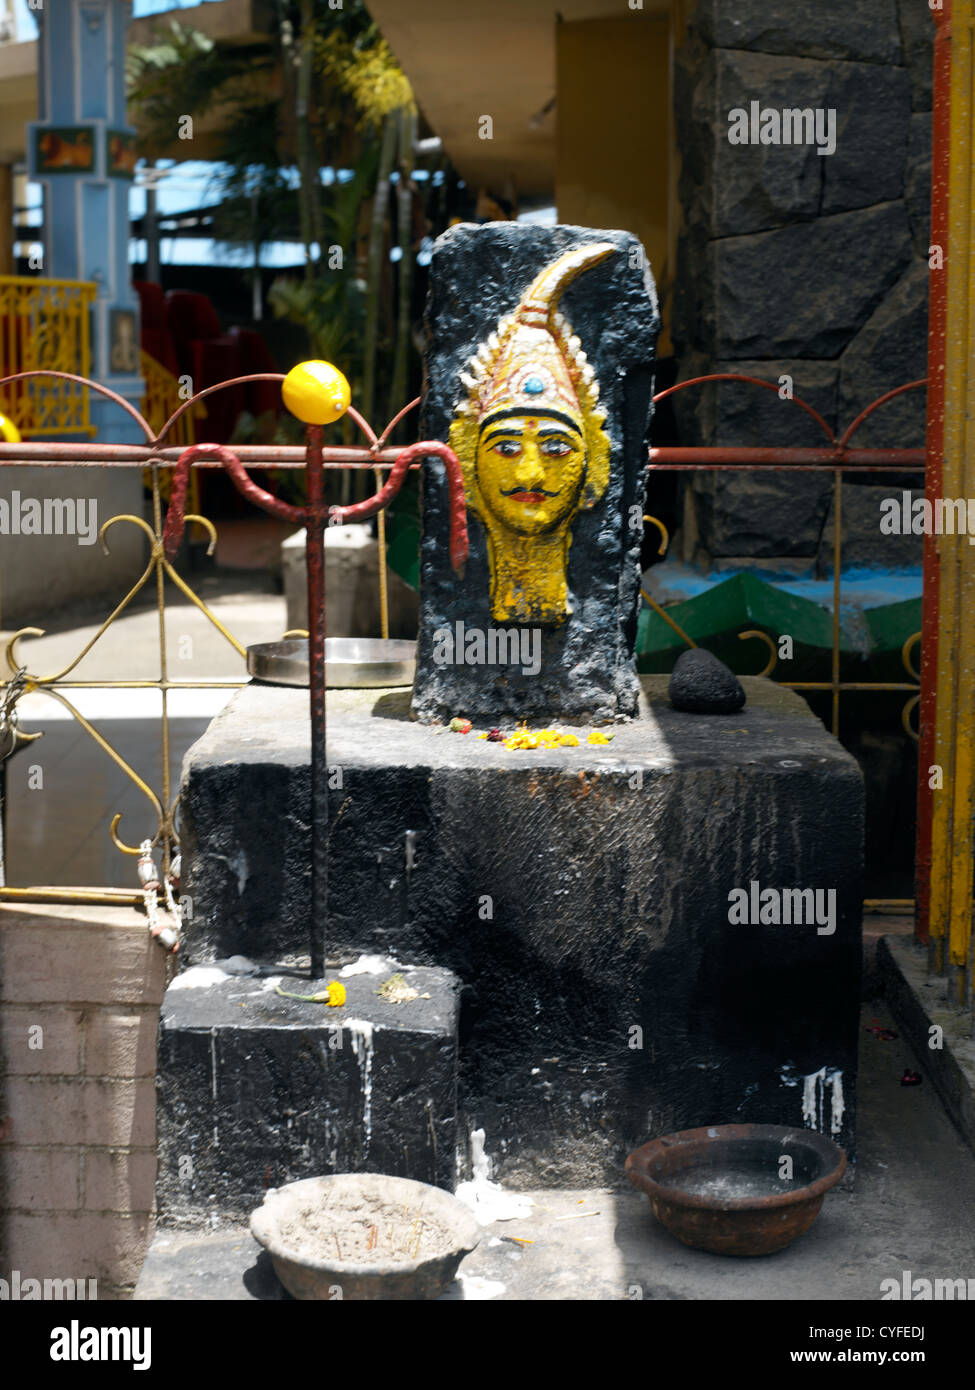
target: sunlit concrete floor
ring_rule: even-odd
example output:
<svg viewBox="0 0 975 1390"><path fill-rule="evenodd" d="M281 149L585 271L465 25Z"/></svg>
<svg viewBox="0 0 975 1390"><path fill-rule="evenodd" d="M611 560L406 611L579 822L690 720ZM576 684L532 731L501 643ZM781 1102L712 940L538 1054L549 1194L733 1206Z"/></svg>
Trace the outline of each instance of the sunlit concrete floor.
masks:
<svg viewBox="0 0 975 1390"><path fill-rule="evenodd" d="M644 1197L632 1189L534 1192L530 1217L485 1227L479 1248L462 1263L461 1276L443 1296L447 1299L557 1300L879 1300L884 1280L910 1278L975 1278L975 1157L952 1127L927 1079L919 1086L901 1086L904 1069L921 1070L920 1063L900 1037L885 1042L868 1030L875 1023L896 1028L882 1001L869 1001L863 1009L859 1091L859 1159L853 1185L830 1192L812 1229L778 1255L752 1259L717 1256L683 1247L656 1222ZM158 1231L135 1296L139 1299L279 1299L287 1297L246 1228L232 1227L200 1235Z"/></svg>
<svg viewBox="0 0 975 1390"><path fill-rule="evenodd" d="M21 730L44 733L40 740L20 749L7 763L4 858L8 885L62 885L135 886L134 861L120 853L111 842L108 826L120 811L119 836L131 846L156 833L157 817L147 796L60 703L46 693L25 695L18 704ZM152 689L108 690L84 687L63 694L158 796L162 796L161 695ZM166 655L169 681L241 682L247 679L245 661L199 609L169 585L166 596ZM65 679L84 683L110 680L153 681L160 676L160 629L155 603L122 613ZM285 602L268 577L216 572L193 579L197 593L241 645L281 638L286 626ZM20 657L33 675L47 675L64 670L81 653L113 606L108 602L60 612L40 623L47 635L20 643ZM169 694L171 797L177 793L183 755L234 693L233 688L184 689Z"/></svg>

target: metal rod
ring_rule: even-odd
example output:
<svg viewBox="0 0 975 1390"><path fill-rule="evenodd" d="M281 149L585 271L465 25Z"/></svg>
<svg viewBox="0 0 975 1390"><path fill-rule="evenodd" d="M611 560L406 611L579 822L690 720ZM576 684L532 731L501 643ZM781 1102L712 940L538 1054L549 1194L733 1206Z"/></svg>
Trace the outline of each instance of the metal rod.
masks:
<svg viewBox="0 0 975 1390"><path fill-rule="evenodd" d="M43 467L63 466L82 467L98 466L143 468L155 464L175 468L187 445L166 446L68 442L24 442L15 444L0 443L0 463L9 466L28 464ZM375 454L365 447L333 446L322 452L325 467L360 470L391 469L403 449L391 446ZM305 447L290 445L242 445L235 445L235 453L247 468L278 468L284 466L301 470L305 467ZM197 469L219 469L222 465L216 459L203 456L194 462Z"/></svg>
<svg viewBox="0 0 975 1390"><path fill-rule="evenodd" d="M23 888L4 886L0 888L0 901L32 903L82 903L95 905L141 906L144 900L142 892L107 887L103 888L46 887L38 886Z"/></svg>
<svg viewBox="0 0 975 1390"><path fill-rule="evenodd" d="M389 631L388 576L386 550L386 517L385 510L381 510L377 516L378 573L379 581L380 617L380 633L383 640L389 639ZM383 485L382 473L377 468L375 476L377 486L380 490Z"/></svg>
<svg viewBox="0 0 975 1390"><path fill-rule="evenodd" d="M831 471L839 465L849 472L915 473L924 471L926 455L924 449L820 449L732 448L668 446L648 449L648 470L687 471L711 471L760 467L765 471ZM143 468L155 464L175 468L186 446L159 447L115 444L48 442L24 442L16 444L0 443L0 466ZM375 455L365 448L334 446L322 452L324 468L358 471L392 470L404 449L388 448ZM287 468L302 470L305 466L305 449L297 446L237 445L234 450L246 468L263 469ZM217 470L222 466L217 460L203 457L196 461L195 468ZM415 460L407 466L415 471L421 466Z"/></svg>
<svg viewBox="0 0 975 1390"><path fill-rule="evenodd" d="M327 516L324 498L324 479L322 461L322 426L308 424L306 432L307 444L306 575L307 584L311 754L310 769L311 903L309 933L312 979L323 977L325 969L325 944L328 916L328 884L327 879L329 827L326 740L325 646L326 626L324 564L324 538Z"/></svg>
<svg viewBox="0 0 975 1390"><path fill-rule="evenodd" d="M386 507L396 494L412 462L436 460L445 470L449 496L450 556L453 567L461 572L469 554L463 477L457 457L449 447L437 441L424 441L401 451L386 483L373 497L351 507L329 507L325 501L322 427L309 424L306 429L307 506L300 508L287 504L260 487L247 473L238 454L225 446L204 443L190 446L181 455L173 476L171 499L163 530L162 549L166 560L171 562L180 544L186 522L185 508L191 470L202 459L215 461L228 472L240 494L270 514L305 527L309 649L311 897L309 932L312 979L323 976L327 933L328 784L326 747L325 646L326 636L324 538L326 525L372 516ZM374 441L372 431L350 407L350 413Z"/></svg>
<svg viewBox="0 0 975 1390"><path fill-rule="evenodd" d="M924 536L920 668L920 686L915 893L917 904L915 935L921 944L930 940L930 919L934 799L927 772L934 762L937 695L937 664L940 588L937 536ZM932 11L934 26L931 203L931 244L941 248L942 262L948 251L948 195L950 160L950 56L948 10ZM929 271L928 379L926 430L926 497L930 501L941 496L944 425L947 278L943 264Z"/></svg>
<svg viewBox="0 0 975 1390"><path fill-rule="evenodd" d="M725 448L714 446L661 446L648 449L650 469L664 465L671 471L684 471L761 466L765 469L811 469L832 470L838 467L863 472L922 471L925 463L925 451L921 449L788 448L764 447Z"/></svg>
<svg viewBox="0 0 975 1390"><path fill-rule="evenodd" d="M840 674L840 606L842 527L842 471L837 469L834 476L833 575L832 649L831 656L832 710L832 733L836 738L839 734Z"/></svg>

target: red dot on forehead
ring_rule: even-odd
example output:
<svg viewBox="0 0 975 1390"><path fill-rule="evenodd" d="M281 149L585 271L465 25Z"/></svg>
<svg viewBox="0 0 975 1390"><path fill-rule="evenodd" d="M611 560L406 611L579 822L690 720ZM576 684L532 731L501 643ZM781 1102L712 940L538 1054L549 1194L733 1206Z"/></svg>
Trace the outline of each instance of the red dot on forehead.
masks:
<svg viewBox="0 0 975 1390"><path fill-rule="evenodd" d="M531 429L535 429L537 426L537 421L533 419L528 420L528 427Z"/></svg>

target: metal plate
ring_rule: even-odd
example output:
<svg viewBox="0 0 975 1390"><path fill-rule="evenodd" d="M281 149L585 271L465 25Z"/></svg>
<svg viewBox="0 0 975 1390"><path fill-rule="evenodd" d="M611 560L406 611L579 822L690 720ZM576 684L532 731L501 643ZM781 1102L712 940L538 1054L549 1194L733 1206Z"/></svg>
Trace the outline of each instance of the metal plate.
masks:
<svg viewBox="0 0 975 1390"><path fill-rule="evenodd" d="M415 672L416 642L407 640L356 638L328 638L325 644L327 688L391 688L412 686ZM253 678L269 683L305 687L309 686L308 645L306 639L296 638L269 643L256 644L247 648L247 670Z"/></svg>

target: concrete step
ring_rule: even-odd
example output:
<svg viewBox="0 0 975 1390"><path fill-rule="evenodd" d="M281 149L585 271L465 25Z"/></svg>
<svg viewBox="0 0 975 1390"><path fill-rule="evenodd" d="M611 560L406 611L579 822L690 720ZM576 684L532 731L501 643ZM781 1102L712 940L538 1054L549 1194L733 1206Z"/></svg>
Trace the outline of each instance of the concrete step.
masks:
<svg viewBox="0 0 975 1390"><path fill-rule="evenodd" d="M406 1177L452 1189L456 1174L458 981L446 970L391 965L384 973L345 977L346 1001L341 1007L283 997L274 988L308 996L324 989L324 982L279 970L255 976L230 975L214 968L185 971L166 993L160 1017L157 1083L158 1174L157 1202L161 1220L173 1226L197 1227L233 1218L246 1219L269 1187L325 1173L371 1171ZM419 997L391 1004L377 993L381 981L398 969Z"/></svg>

